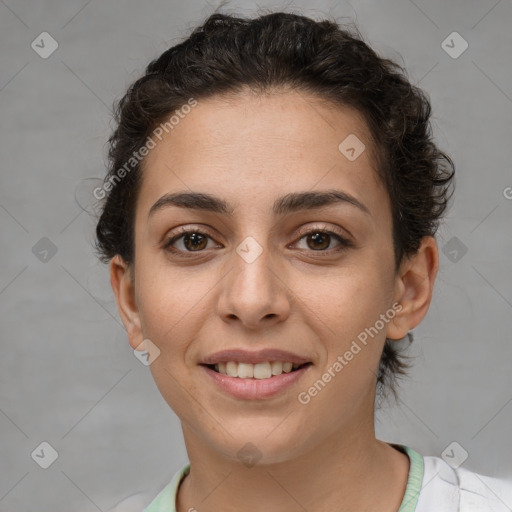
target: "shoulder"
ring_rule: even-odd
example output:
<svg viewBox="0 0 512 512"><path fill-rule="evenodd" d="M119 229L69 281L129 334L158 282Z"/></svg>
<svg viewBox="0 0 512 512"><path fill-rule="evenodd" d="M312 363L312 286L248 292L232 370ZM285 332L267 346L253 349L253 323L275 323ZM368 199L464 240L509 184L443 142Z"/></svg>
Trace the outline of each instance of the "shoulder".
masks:
<svg viewBox="0 0 512 512"><path fill-rule="evenodd" d="M143 512L175 512L176 508L176 497L178 488L181 482L190 471L190 464L188 464L175 473L170 483L166 485L144 510Z"/></svg>
<svg viewBox="0 0 512 512"><path fill-rule="evenodd" d="M442 512L510 512L512 508L512 481L485 476L461 467L454 468L441 458L432 456L423 456L424 472L420 496L415 512L429 512L433 511Z"/></svg>
<svg viewBox="0 0 512 512"><path fill-rule="evenodd" d="M461 493L461 506L464 505L465 509L461 509L461 512L466 509L468 510L479 510L477 506L481 506L483 510L488 510L484 507L484 503L488 503L489 510L500 512L510 512L512 509L512 481L487 476L472 472L464 468L459 468L457 471Z"/></svg>

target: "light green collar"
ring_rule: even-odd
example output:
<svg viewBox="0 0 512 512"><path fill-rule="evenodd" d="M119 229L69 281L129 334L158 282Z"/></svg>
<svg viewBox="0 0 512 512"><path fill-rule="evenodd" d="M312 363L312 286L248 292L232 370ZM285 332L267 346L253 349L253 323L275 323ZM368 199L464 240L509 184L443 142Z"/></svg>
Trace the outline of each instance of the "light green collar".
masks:
<svg viewBox="0 0 512 512"><path fill-rule="evenodd" d="M398 512L414 512L418 502L422 484L424 472L424 463L422 455L407 446L401 445L394 445L403 449L410 459L410 469L405 494Z"/></svg>

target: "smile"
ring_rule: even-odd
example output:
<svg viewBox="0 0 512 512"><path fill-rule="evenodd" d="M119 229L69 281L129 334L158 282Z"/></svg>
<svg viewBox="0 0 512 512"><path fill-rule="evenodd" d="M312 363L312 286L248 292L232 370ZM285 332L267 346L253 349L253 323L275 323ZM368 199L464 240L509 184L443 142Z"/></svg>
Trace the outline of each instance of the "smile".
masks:
<svg viewBox="0 0 512 512"><path fill-rule="evenodd" d="M246 363L227 362L216 365L201 364L200 366L219 390L233 397L244 400L253 400L269 398L278 394L296 384L309 370L313 366L310 362L299 365L292 365L292 363L279 363L281 367L273 362L267 362L254 364ZM234 374L236 369L236 375L231 376L227 373L222 373L221 370L229 371ZM276 373L272 375L272 366Z"/></svg>
<svg viewBox="0 0 512 512"><path fill-rule="evenodd" d="M271 362L263 362L255 364L238 362L234 361L227 362L223 362L213 365L208 365L209 368L219 373L232 377L244 379L268 379L285 373L289 373L311 363L297 364L290 362L273 361Z"/></svg>

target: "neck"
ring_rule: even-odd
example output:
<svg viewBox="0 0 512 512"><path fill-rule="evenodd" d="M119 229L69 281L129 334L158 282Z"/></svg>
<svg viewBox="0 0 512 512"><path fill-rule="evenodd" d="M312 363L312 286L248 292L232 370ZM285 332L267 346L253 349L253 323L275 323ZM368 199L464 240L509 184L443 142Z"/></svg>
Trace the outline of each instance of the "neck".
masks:
<svg viewBox="0 0 512 512"><path fill-rule="evenodd" d="M327 512L334 510L341 512L372 510L387 512L397 512L404 496L409 470L409 458L386 443L376 440L372 423L370 427L345 429L322 439L321 443L308 442L309 448L292 457L272 463L258 463L250 467L242 464L240 460L225 457L184 425L183 431L191 468L179 489L177 501L177 512L196 510L202 512L241 510L245 512L276 512L305 511Z"/></svg>

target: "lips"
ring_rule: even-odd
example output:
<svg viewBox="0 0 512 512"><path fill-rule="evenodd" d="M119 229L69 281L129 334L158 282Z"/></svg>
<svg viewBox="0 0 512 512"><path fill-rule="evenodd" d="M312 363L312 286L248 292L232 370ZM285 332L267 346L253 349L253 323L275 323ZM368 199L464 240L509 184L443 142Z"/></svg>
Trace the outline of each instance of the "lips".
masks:
<svg viewBox="0 0 512 512"><path fill-rule="evenodd" d="M215 371L205 364L201 365L203 374L217 389L230 396L240 400L259 400L268 399L290 390L294 386L298 386L302 379L307 375L312 364L308 364L288 373L284 373L267 378L261 379L232 377Z"/></svg>
<svg viewBox="0 0 512 512"><path fill-rule="evenodd" d="M311 362L309 359L291 352L278 349L265 349L253 352L240 349L230 349L217 352L206 357L199 363L205 365L214 365L220 363L226 363L232 361L239 363L246 363L255 364L273 361L290 362L295 365L302 365Z"/></svg>

